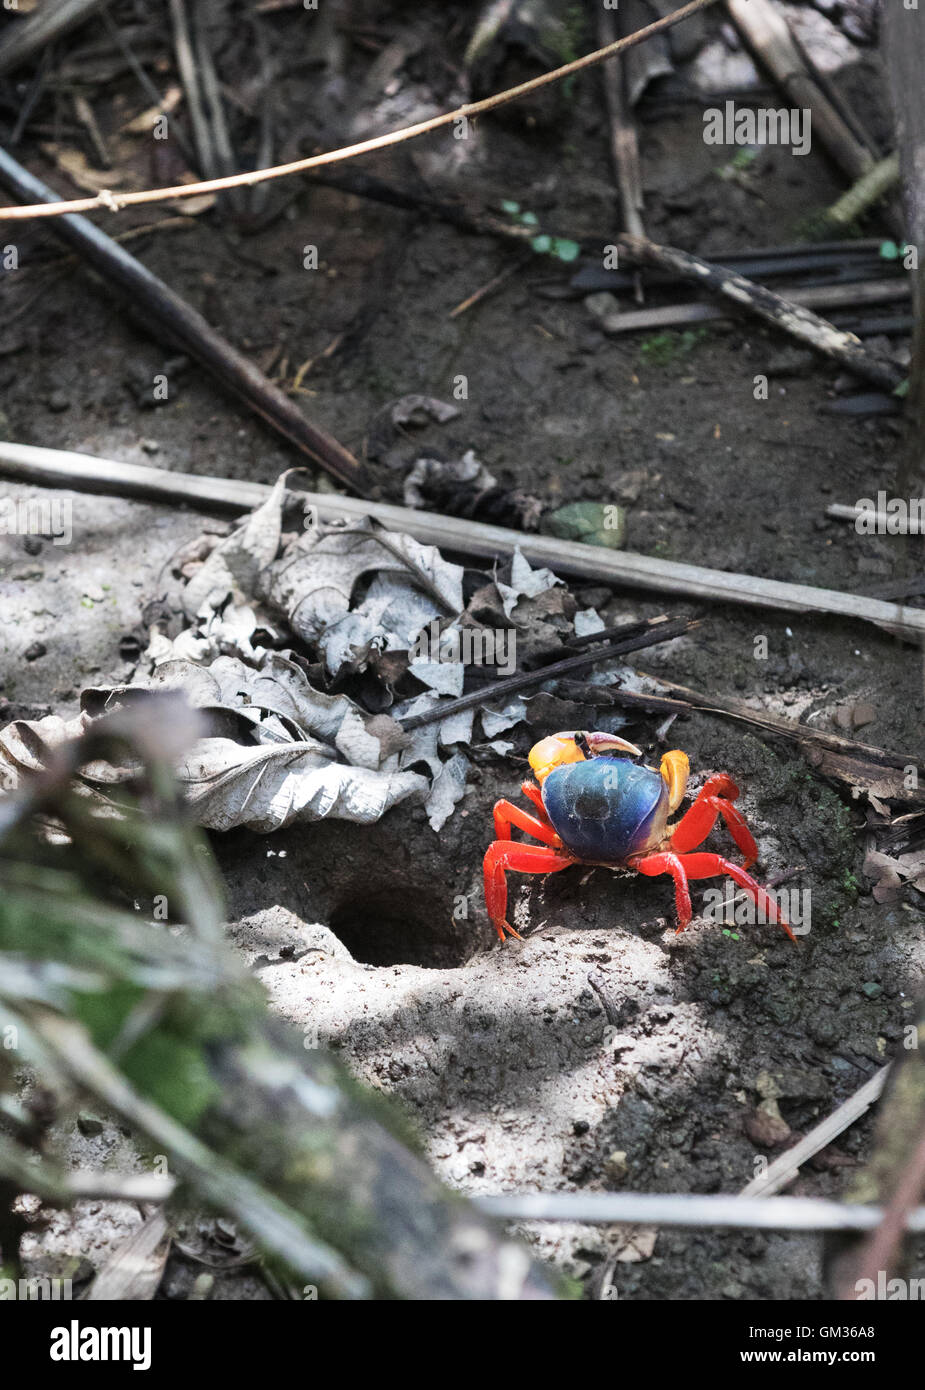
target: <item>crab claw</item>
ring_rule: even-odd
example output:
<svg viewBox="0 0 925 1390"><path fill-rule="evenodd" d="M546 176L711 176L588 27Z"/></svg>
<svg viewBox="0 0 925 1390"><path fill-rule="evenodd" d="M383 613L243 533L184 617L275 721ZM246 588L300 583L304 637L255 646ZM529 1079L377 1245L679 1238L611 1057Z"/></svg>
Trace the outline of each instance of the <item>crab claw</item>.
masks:
<svg viewBox="0 0 925 1390"><path fill-rule="evenodd" d="M592 752L596 754L623 751L637 757L643 756L642 750L626 740L614 734L599 732L584 733L584 738Z"/></svg>
<svg viewBox="0 0 925 1390"><path fill-rule="evenodd" d="M561 731L538 742L530 751L529 762L537 781L542 785L545 778L554 768L567 764L584 761L587 757L616 752L625 752L633 756L642 757L642 751L632 744L616 735L602 732Z"/></svg>

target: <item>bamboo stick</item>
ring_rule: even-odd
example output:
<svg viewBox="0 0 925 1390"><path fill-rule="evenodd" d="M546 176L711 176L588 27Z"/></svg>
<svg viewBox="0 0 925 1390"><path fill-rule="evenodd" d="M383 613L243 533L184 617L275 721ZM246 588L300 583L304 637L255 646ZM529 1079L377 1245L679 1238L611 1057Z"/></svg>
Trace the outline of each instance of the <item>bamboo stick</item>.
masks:
<svg viewBox="0 0 925 1390"><path fill-rule="evenodd" d="M551 1221L590 1224L649 1224L685 1227L712 1227L804 1231L871 1231L882 1218L883 1212L876 1206L845 1204L831 1200L808 1197L745 1197L722 1194L603 1192L553 1192L498 1195L476 1198L473 1203L483 1212L502 1221ZM910 1212L906 1229L916 1233L925 1231L925 1207L919 1206Z"/></svg>
<svg viewBox="0 0 925 1390"><path fill-rule="evenodd" d="M695 599L869 621L911 641L921 641L925 633L925 610L857 595L718 570L572 542L366 500L328 494L299 493L306 503L315 507L320 520L373 517L392 530L404 532L438 548L491 559L520 550L529 561L561 572L651 591L685 595ZM0 474L26 482L183 504L202 510L239 514L263 503L271 492L269 485L176 472L96 458L92 456L11 443L0 443Z"/></svg>

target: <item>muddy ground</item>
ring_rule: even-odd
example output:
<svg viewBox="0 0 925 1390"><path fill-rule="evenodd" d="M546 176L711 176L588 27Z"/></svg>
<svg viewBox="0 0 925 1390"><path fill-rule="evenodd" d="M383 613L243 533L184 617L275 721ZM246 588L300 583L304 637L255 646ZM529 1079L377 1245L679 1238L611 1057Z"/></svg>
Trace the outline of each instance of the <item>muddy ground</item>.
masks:
<svg viewBox="0 0 925 1390"><path fill-rule="evenodd" d="M275 1007L408 1109L439 1172L466 1193L559 1189L730 1192L864 1083L897 1049L925 968L925 920L917 894L879 906L862 874L864 808L818 778L797 754L711 716L678 721L660 746L655 716L632 720L627 732L654 754L677 743L690 753L696 779L721 768L734 774L762 851L762 876L800 869L787 887L812 889L812 924L797 949L775 928L696 923L678 938L666 882L578 869L518 888L516 918L528 938L499 949L484 914L479 877L496 797L516 795L530 743L557 726L515 729L510 757L481 750L464 801L437 835L419 807L400 806L369 830L327 823L259 837L240 831L214 842L229 888L229 933L264 981ZM291 381L299 365L338 344L306 377L305 410L359 454L387 403L412 392L450 400L458 374L469 380L457 419L395 440L370 463L377 496L400 502L404 469L421 454L455 459L471 447L505 487L524 489L547 505L624 498L629 474L645 474L627 513L629 550L859 593L921 569L921 538L866 537L824 515L829 502L909 494L896 419L827 415L837 373L747 321L687 336L606 338L583 301L544 298L544 288L572 273L538 256L460 317L449 311L512 264L510 249L417 216L303 182L287 184L278 215L247 233L221 208L135 241L132 250L268 369ZM272 482L294 457L196 367L168 368L170 398L153 408L146 386L171 358L91 277L66 265L46 228L27 227L20 239L21 280L5 282L0 364L3 437L195 472ZM162 566L207 520L170 508L73 494L73 544L2 539L1 719L75 710L81 688L122 683L133 671L118 644L161 588ZM921 758L921 656L875 627L577 587L607 622L681 610L704 618L693 636L642 654L641 668L833 728L838 707L874 707L858 737ZM763 149L742 182L716 176L727 155L702 143L703 97L672 86L639 107L648 234L704 254L790 242L843 185L824 154ZM380 175L488 204L512 197L563 236L592 237L615 225L616 205L597 78L589 74L531 127L515 116L482 121L466 143L435 137L374 165ZM613 1231L556 1227L527 1230L541 1252L583 1278L592 1296L606 1277L622 1298L821 1298L820 1242L785 1235ZM458 60L473 10L461 4L378 7L379 30L408 41L411 56L365 110L365 134L451 106L460 96ZM356 134L347 109L324 105L307 78L318 70L294 62L276 92L292 154ZM94 1266L142 1215L99 1203L36 1231L30 1259L61 1251ZM804 1169L790 1192L838 1197L870 1149L869 1117ZM889 130L889 106L874 49L860 45L832 78L881 137ZM95 105L105 131L141 105L125 74ZM91 1155L96 1162L144 1163L106 1121ZM213 1297L266 1297L260 1281L238 1274L218 1281ZM161 1293L186 1297L194 1265L175 1254ZM63 177L28 138L19 157L64 192ZM348 92L369 77L371 54L354 47L343 74ZM300 16L275 17L280 43L296 43ZM307 243L319 246L320 271L301 268ZM770 399L754 400L754 374L770 376ZM73 1135L75 1159L89 1162L86 1135ZM925 1274L925 1241L919 1241L913 1274ZM754 659L758 635L768 637L768 659Z"/></svg>

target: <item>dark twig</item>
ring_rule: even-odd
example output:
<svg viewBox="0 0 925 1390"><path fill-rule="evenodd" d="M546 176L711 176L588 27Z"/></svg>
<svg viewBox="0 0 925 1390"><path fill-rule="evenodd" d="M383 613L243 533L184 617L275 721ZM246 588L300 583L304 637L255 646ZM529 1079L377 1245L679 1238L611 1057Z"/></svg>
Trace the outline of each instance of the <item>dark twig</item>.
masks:
<svg viewBox="0 0 925 1390"><path fill-rule="evenodd" d="M676 273L680 278L702 286L730 303L748 311L835 361L856 374L890 390L895 390L906 376L903 368L892 359L864 347L856 337L836 328L804 306L780 296L765 287L677 248L659 245L645 238L622 235L618 241L619 251L631 264L655 266Z"/></svg>
<svg viewBox="0 0 925 1390"><path fill-rule="evenodd" d="M495 701L600 662L661 643L683 635L699 626L699 620L679 619L672 622L661 619L652 625L649 631L620 642L611 643L585 655L573 656L531 672L524 672L499 680L490 686L452 700L439 701L431 710L398 721L403 729L408 731L425 726L469 709L482 706L488 701Z"/></svg>

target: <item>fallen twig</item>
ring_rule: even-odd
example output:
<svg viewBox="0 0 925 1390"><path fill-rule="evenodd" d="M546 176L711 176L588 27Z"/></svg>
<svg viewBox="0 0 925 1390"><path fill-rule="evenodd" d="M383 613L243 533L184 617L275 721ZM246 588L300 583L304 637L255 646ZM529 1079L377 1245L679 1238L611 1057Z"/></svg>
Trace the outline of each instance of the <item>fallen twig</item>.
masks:
<svg viewBox="0 0 925 1390"><path fill-rule="evenodd" d="M55 231L108 281L129 296L133 306L141 310L145 322L190 353L276 430L328 472L358 493L366 492L367 482L363 466L332 436L305 418L297 404L265 377L255 364L213 329L198 311L109 237L84 217L68 217L55 224ZM4 151L0 149L0 180L19 195L52 198L56 195Z"/></svg>
<svg viewBox="0 0 925 1390"><path fill-rule="evenodd" d="M593 52L514 87L415 124L332 151L273 167L196 183L117 194L108 189L93 197L47 203L39 202L28 206L0 208L0 220L21 220L34 217L51 217L100 209L112 212L131 205L184 198L285 177L327 164L332 164L395 145L464 120L470 120L530 94L549 84L591 68L667 29L712 4L716 0L691 0L687 5L605 48Z"/></svg>
<svg viewBox="0 0 925 1390"><path fill-rule="evenodd" d="M448 551L493 558L520 550L528 560L559 572L657 592L678 594L703 601L719 601L799 613L821 613L867 621L912 641L921 641L925 631L925 611L867 597L713 569L549 537L361 499L318 493L299 493L305 503L316 508L319 519L375 517L387 527ZM0 473L22 481L188 505L206 511L239 514L263 503L272 489L265 484L182 473L32 446L0 442Z"/></svg>
<svg viewBox="0 0 925 1390"><path fill-rule="evenodd" d="M880 1097L890 1068L884 1066L840 1106L818 1124L796 1144L777 1157L762 1176L755 1177L741 1190L740 1197L768 1197L790 1183L798 1174L801 1166L830 1144L841 1133L865 1114Z"/></svg>
<svg viewBox="0 0 925 1390"><path fill-rule="evenodd" d="M805 744L813 744L834 753L865 760L883 767L904 769L916 761L912 755L893 752L798 723L767 712L754 710L737 698L715 694L705 694L669 680L639 672L647 681L651 681L658 691L666 691L681 698L688 708L725 715Z"/></svg>
<svg viewBox="0 0 925 1390"><path fill-rule="evenodd" d="M700 624L694 620L677 620L672 622L660 617L653 621L648 631L615 643L607 643L598 650L582 655L572 656L528 672L522 672L493 682L488 686L454 699L438 701L433 707L423 713L398 720L404 730L409 731L437 722L469 709L482 707L489 701L494 702L556 678L601 662L664 642L685 634Z"/></svg>
<svg viewBox="0 0 925 1390"><path fill-rule="evenodd" d="M871 526L876 533L885 535L899 533L915 535L925 534L925 520L913 514L906 515L900 520L879 509L834 503L826 507L826 516L855 523L863 516L866 526ZM925 504L923 504L923 515L925 515Z"/></svg>
<svg viewBox="0 0 925 1390"><path fill-rule="evenodd" d="M884 1214L878 1206L850 1205L824 1199L805 1197L750 1198L720 1194L677 1194L610 1192L554 1192L548 1193L506 1194L473 1199L476 1206L488 1215L507 1222L550 1221L589 1224L650 1224L683 1227L712 1227L802 1231L868 1231L876 1227ZM925 1206L910 1211L906 1228L911 1232L925 1232Z"/></svg>
<svg viewBox="0 0 925 1390"><path fill-rule="evenodd" d="M621 200L624 230L632 234L645 235L645 230L642 218L643 194L638 144L635 127L630 111L622 58L617 57L602 66L601 73L610 130L611 153ZM612 11L600 7L597 27L599 44L603 47L612 45L618 36L616 19Z"/></svg>
<svg viewBox="0 0 925 1390"><path fill-rule="evenodd" d="M856 183L822 214L823 222L834 229L842 230L858 220L871 206L879 201L900 179L900 162L898 152L894 152L876 164L858 179Z"/></svg>
<svg viewBox="0 0 925 1390"><path fill-rule="evenodd" d="M797 108L811 109L813 126L831 156L853 182L869 171L875 162L870 152L854 135L808 68L784 18L768 0L726 0L727 10L749 47L769 71Z"/></svg>
<svg viewBox="0 0 925 1390"><path fill-rule="evenodd" d="M872 281L843 284L795 287L787 292L787 299L794 304L807 308L846 309L866 305L902 301L909 297L910 289L907 281L891 277ZM669 305L615 313L602 324L603 331L610 336L637 331L647 331L710 321L729 321L729 312L717 305L696 302L676 305ZM832 325L836 332L843 331Z"/></svg>
<svg viewBox="0 0 925 1390"><path fill-rule="evenodd" d="M905 378L904 369L890 358L867 349L854 335L838 329L793 299L785 299L765 287L677 248L658 245L645 238L621 235L618 240L619 251L633 264L653 265L673 272L683 279L702 285L740 308L744 308L860 376L890 390L895 390Z"/></svg>

